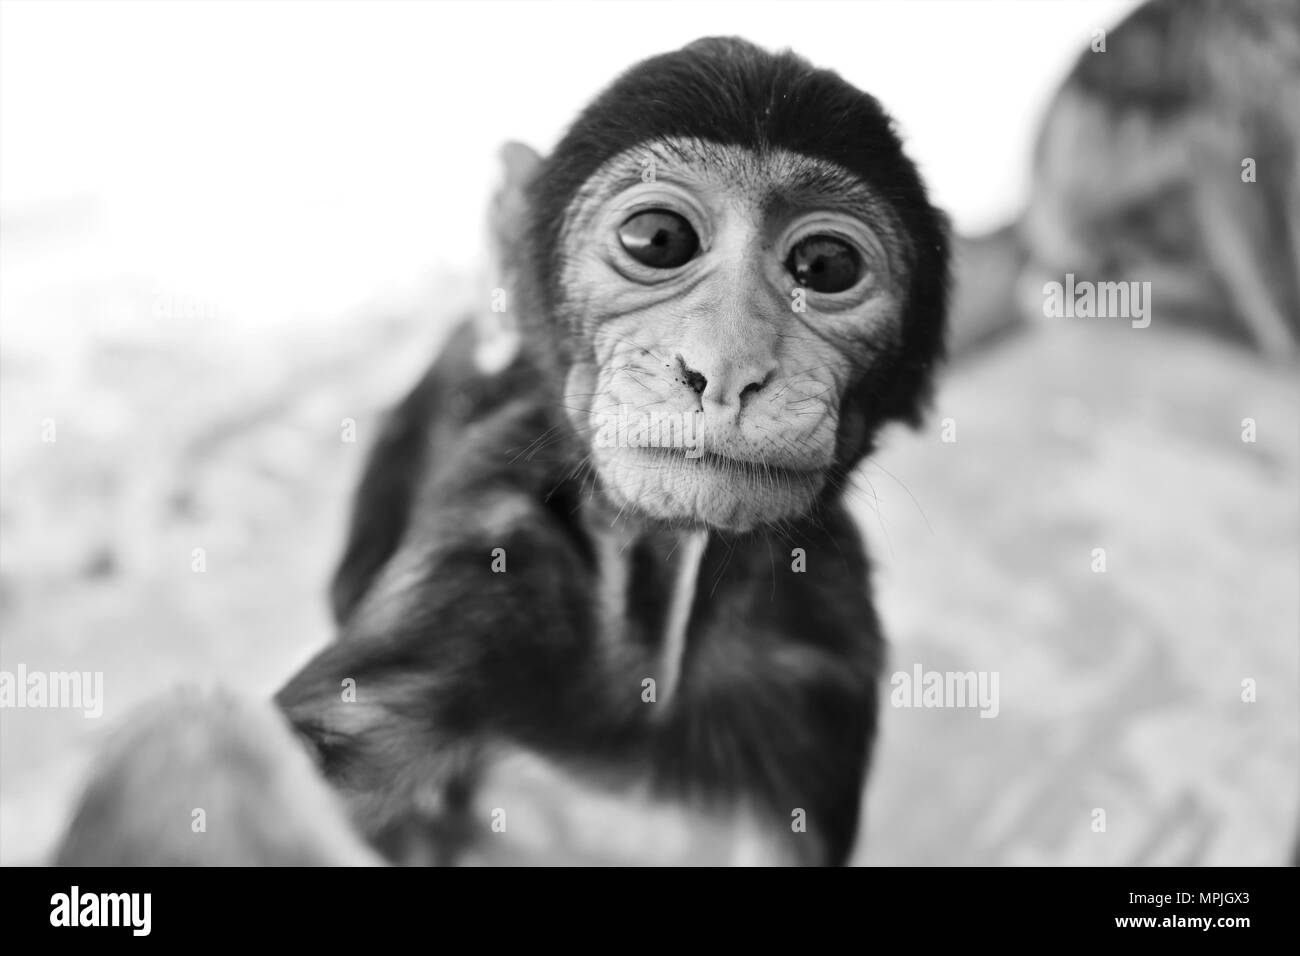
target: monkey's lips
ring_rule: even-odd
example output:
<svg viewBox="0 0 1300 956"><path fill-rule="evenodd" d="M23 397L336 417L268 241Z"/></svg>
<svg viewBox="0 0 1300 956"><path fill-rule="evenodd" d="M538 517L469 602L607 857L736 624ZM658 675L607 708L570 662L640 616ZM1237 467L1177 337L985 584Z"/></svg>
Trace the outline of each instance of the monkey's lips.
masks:
<svg viewBox="0 0 1300 956"><path fill-rule="evenodd" d="M826 468L815 465L803 467L732 456L716 451L693 452L683 447L624 447L592 450L607 494L619 505L655 519L703 525L727 530L746 531L761 525L794 517L808 510L826 481Z"/></svg>
<svg viewBox="0 0 1300 956"><path fill-rule="evenodd" d="M645 447L625 449L634 452L639 452L669 464L682 460L686 463L731 472L744 472L749 471L777 480L804 478L815 475L820 476L825 469L817 466L794 467L770 462L760 459L743 458L714 451L702 451L676 447Z"/></svg>

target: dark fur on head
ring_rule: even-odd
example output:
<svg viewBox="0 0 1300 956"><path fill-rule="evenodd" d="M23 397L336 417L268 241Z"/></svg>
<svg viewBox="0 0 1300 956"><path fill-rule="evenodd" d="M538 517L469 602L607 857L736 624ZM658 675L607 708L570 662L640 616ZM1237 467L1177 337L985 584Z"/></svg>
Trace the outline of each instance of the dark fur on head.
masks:
<svg viewBox="0 0 1300 956"><path fill-rule="evenodd" d="M899 354L891 358L889 381L858 382L847 403L865 412L865 436L846 466L869 451L866 439L884 422L895 419L917 424L929 398L932 368L943 357L949 252L946 216L931 205L915 165L905 155L890 118L876 98L853 87L833 71L816 68L793 52L770 53L740 38L704 38L674 52L653 57L631 67L581 113L534 180L530 203L529 246L535 255L531 265L544 316L555 315L558 291L553 277L559 274L560 236L566 212L577 191L602 164L638 144L668 137L691 137L761 152L780 148L835 163L861 179L887 201L912 240L910 275Z"/></svg>

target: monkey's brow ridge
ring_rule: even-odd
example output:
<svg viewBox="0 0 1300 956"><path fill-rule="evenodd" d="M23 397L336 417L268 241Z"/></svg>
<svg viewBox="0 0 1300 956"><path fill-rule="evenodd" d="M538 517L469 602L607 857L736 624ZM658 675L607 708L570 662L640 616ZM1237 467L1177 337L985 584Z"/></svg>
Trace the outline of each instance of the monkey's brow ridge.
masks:
<svg viewBox="0 0 1300 956"><path fill-rule="evenodd" d="M617 155L592 177L579 200L585 202L602 202L643 181L651 161L657 177L687 185L723 184L752 193L755 201L766 205L775 202L804 202L830 205L877 220L889 209L876 192L851 172L829 161L781 150L758 153L743 147L692 139L670 139L644 142Z"/></svg>

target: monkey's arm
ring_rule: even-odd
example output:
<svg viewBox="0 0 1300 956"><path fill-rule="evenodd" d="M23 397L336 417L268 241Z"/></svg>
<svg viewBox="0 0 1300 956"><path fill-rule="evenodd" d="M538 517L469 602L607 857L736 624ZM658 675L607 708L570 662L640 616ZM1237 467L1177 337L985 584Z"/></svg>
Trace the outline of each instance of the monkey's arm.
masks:
<svg viewBox="0 0 1300 956"><path fill-rule="evenodd" d="M399 544L408 520L415 481L428 453L427 423L436 408L437 384L434 366L386 418L378 440L368 456L354 500L343 555L331 581L330 601L336 623L344 623Z"/></svg>
<svg viewBox="0 0 1300 956"><path fill-rule="evenodd" d="M279 693L275 699L317 756L322 771L349 799L368 836L387 847L405 847L422 831L434 834L457 815L459 796L469 786L478 751L486 740L548 737L548 729L563 725L576 740L601 708L580 709L576 704L601 690L574 685L591 679L590 560L566 520L571 506L544 456L520 456L547 428L548 414L538 401L522 398L462 427L455 459L438 463L436 453L411 483L406 506L410 517L401 541L354 606L337 641L317 655Z"/></svg>

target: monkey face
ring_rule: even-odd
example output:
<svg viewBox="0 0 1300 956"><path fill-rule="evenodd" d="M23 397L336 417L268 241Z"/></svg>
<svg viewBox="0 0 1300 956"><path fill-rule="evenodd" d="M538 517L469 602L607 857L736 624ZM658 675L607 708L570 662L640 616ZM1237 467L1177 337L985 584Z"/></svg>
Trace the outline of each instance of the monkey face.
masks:
<svg viewBox="0 0 1300 956"><path fill-rule="evenodd" d="M558 316L580 347L567 370L564 405L576 430L589 441L591 461L614 505L657 520L742 531L807 512L827 482L843 479L836 469L868 411L849 407L856 387L898 352L909 253L895 216L866 184L832 162L777 149L762 153L690 139L668 138L625 151L603 165L576 196L561 234Z"/></svg>
<svg viewBox="0 0 1300 956"><path fill-rule="evenodd" d="M933 365L942 358L948 265L947 220L930 203L918 170L906 155L890 118L875 98L789 52L772 54L737 38L706 38L628 69L584 110L529 182L520 274L542 368L564 387L562 404L605 497L625 512L678 525L742 531L790 520L837 492L886 420L918 421L929 394Z"/></svg>

